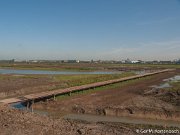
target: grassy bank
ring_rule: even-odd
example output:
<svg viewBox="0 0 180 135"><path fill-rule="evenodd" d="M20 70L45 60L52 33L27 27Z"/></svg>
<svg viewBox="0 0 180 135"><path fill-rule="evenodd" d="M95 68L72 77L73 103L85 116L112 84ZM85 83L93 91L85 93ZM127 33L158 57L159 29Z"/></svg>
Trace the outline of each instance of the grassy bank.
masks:
<svg viewBox="0 0 180 135"><path fill-rule="evenodd" d="M129 76L135 75L135 73L129 72L124 72L120 74L91 74L71 75L22 75L4 74L0 74L0 78L1 84L0 89L3 89L5 86L12 89L15 89L15 84L18 85L18 89L27 88L27 83L28 85L28 87L33 87L31 88L38 86L46 86L46 90L45 88L44 91L60 89L61 88L66 88L70 87L83 85L98 82L115 79L121 78ZM8 81L8 85L7 83ZM37 85L34 85L35 84Z"/></svg>
<svg viewBox="0 0 180 135"><path fill-rule="evenodd" d="M79 95L82 94L80 95L87 94L94 93L94 92L106 90L111 89L118 88L134 84L138 82L139 82L151 79L152 77L153 76L148 76L146 77L141 78L137 79L131 80L126 81L113 84L108 85L95 88L81 91L73 92L72 91L71 96L67 93L68 94L65 94L57 96L57 99L60 100L66 98L71 98L72 95L73 96Z"/></svg>
<svg viewBox="0 0 180 135"><path fill-rule="evenodd" d="M56 82L61 82L61 84L56 86L55 88L52 88L52 90L60 88L65 88L69 87L78 86L82 85L89 84L97 82L105 81L114 79L118 79L121 78L135 75L135 73L131 72L123 72L125 73L118 74L114 74L98 75L57 75L53 76L53 80Z"/></svg>

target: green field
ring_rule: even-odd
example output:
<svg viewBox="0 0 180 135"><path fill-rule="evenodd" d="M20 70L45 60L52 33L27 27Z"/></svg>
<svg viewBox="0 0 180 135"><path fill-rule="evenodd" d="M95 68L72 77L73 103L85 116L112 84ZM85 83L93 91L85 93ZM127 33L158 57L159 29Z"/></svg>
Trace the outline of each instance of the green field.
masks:
<svg viewBox="0 0 180 135"><path fill-rule="evenodd" d="M134 84L141 81L148 80L152 78L152 76L148 76L146 77L145 77L137 79L126 81L113 84L108 85L95 88L86 90L79 91L73 92L72 91L71 96L75 96L81 94L87 94L99 91L101 91L115 88L119 88L125 86L127 86L131 84ZM70 98L69 93L65 93L67 94L63 94L56 97L56 98L60 100L66 98Z"/></svg>
<svg viewBox="0 0 180 135"><path fill-rule="evenodd" d="M122 72L124 73L112 74L89 74L71 75L18 75L8 74L10 75L4 74L0 74L0 80L2 85L6 85L7 87L7 82L9 82L8 87L14 87L14 83L21 86L23 88L25 88L27 83L31 83L32 84L31 88L32 87L34 82L38 87L38 82L44 82L43 85L47 85L48 87L47 91L48 90L53 90L62 88L66 88L70 87L83 85L98 82L105 81L115 79L117 79L129 76L135 75L135 73L131 72ZM36 81L37 83L35 83Z"/></svg>
<svg viewBox="0 0 180 135"><path fill-rule="evenodd" d="M53 76L53 80L56 82L60 82L65 84L67 85L63 85L66 87L62 87L62 85L61 84L56 86L53 90L59 88L64 88L69 87L78 86L82 85L87 84L98 82L110 80L115 79L117 79L130 76L135 75L135 73L129 72L125 72L120 74L115 74L99 75L88 75L90 74L86 75L55 75Z"/></svg>

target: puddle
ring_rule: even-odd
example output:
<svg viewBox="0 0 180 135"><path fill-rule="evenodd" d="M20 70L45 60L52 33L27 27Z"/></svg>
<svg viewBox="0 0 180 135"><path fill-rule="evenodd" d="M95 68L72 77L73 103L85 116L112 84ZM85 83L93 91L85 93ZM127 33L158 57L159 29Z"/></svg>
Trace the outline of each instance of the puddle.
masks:
<svg viewBox="0 0 180 135"><path fill-rule="evenodd" d="M162 84L158 85L160 86L156 85L150 86L150 87L159 89L164 88L168 88L173 87L168 83L164 83Z"/></svg>
<svg viewBox="0 0 180 135"><path fill-rule="evenodd" d="M170 82L179 82L180 80L180 75L176 75L176 76L166 79L162 80L165 82L159 85L154 85L149 87L160 89L163 88L168 88L172 87L170 84Z"/></svg>
<svg viewBox="0 0 180 135"><path fill-rule="evenodd" d="M171 81L176 82L180 81L180 75L177 75L171 78L165 79L162 81Z"/></svg>
<svg viewBox="0 0 180 135"><path fill-rule="evenodd" d="M10 107L15 108L19 110L26 110L27 109L25 104L23 103L14 103L10 105L12 106Z"/></svg>

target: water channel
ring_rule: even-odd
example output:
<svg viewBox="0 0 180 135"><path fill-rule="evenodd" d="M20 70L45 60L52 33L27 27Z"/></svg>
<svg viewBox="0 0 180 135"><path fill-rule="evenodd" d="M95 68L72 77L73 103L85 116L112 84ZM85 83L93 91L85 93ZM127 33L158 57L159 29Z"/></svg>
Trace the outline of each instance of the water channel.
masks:
<svg viewBox="0 0 180 135"><path fill-rule="evenodd" d="M111 74L122 73L120 72L104 71L56 71L40 70L28 70L12 69L0 69L0 74L23 74L21 75L26 74L44 74L48 75L55 74L60 74L64 75L68 74L66 75L79 74Z"/></svg>

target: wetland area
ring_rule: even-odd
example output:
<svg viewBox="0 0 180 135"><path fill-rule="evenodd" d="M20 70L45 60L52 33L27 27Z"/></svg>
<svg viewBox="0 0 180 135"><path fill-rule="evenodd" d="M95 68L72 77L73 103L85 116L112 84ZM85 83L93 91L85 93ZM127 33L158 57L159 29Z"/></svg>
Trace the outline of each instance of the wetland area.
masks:
<svg viewBox="0 0 180 135"><path fill-rule="evenodd" d="M79 135L84 134L91 135L95 134L112 135L131 135L138 134L135 130L140 128L144 129L148 128L157 129L179 129L180 119L180 69L176 68L175 70L146 77L122 82L100 87L72 93L71 95L65 94L57 96L55 100L51 98L43 101L37 102L33 105L33 113L23 105L19 104L6 105L0 104L1 123L0 124L1 129L0 134L12 134L15 130L18 135L29 134L42 134ZM22 97L23 95L66 88L110 80L117 79L144 73L164 69L161 67L141 67L139 68L135 66L133 67L128 66L127 67L117 65L110 68L106 64L101 70L93 71L62 71L51 71L23 69L2 69L7 72L4 75L1 71L0 78L0 100L13 97Z"/></svg>

